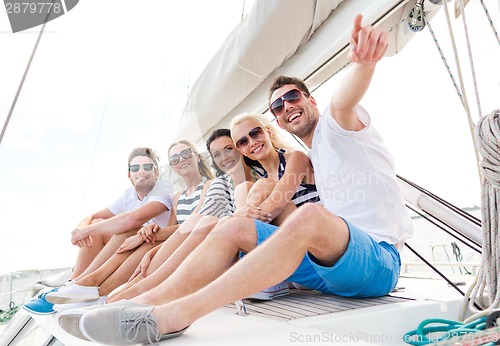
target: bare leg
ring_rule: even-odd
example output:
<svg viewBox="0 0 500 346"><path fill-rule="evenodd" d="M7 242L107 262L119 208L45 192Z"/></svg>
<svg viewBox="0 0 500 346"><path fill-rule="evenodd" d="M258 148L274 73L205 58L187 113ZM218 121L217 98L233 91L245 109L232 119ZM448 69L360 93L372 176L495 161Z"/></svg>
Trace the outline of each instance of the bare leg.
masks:
<svg viewBox="0 0 500 346"><path fill-rule="evenodd" d="M129 299L137 296L157 286L167 279L179 266L194 249L205 240L206 237L219 220L215 217L211 216L203 216L197 223L187 238L157 270L125 290L113 296L108 302L117 301L123 299Z"/></svg>
<svg viewBox="0 0 500 346"><path fill-rule="evenodd" d="M85 247L79 248L79 250L76 262L74 266L73 272L70 279L74 280L79 277L81 277L83 273L88 267L98 254L105 246L105 242L102 236L98 234L99 235L92 236L92 247Z"/></svg>
<svg viewBox="0 0 500 346"><path fill-rule="evenodd" d="M194 228L200 219L202 219L204 215L197 214L193 214L183 223L179 227L173 235L176 235L176 237L170 241L170 239L172 236L167 239L158 252L154 257L149 266L147 271L147 275L149 275L158 269L179 247L186 239Z"/></svg>
<svg viewBox="0 0 500 346"><path fill-rule="evenodd" d="M251 231L252 225L247 222L233 218L217 226L204 243L196 249L193 253L166 282L148 296L149 300L143 298L142 303L154 303L156 297L166 294L168 303L154 308L153 314L159 323L161 333L171 332L184 328L202 316L220 307L277 283L289 277L299 265L307 251L314 255L318 262L325 266L331 266L345 253L349 239L348 227L341 218L333 215L321 206L313 204L306 204L293 213L273 236L224 273L231 263L231 259L240 247L246 248L245 239L251 242L250 238L236 238L231 242L223 242L223 236L238 235L228 230L237 228L239 233L247 233ZM165 288L174 292L161 291ZM196 293L186 296L189 291ZM324 225L330 225L326 231Z"/></svg>
<svg viewBox="0 0 500 346"><path fill-rule="evenodd" d="M197 223L203 216L198 214L193 214L162 244L160 249L154 256L146 271L147 276L154 272L163 265L163 264L177 249L186 239L189 235L190 231L194 228ZM111 296L107 301L108 303L115 301L135 296L140 293L133 288L134 286L143 279L139 274L136 278L129 282Z"/></svg>
<svg viewBox="0 0 500 346"><path fill-rule="evenodd" d="M133 272L146 252L158 244L148 243L144 243L140 246L133 250L111 256L105 263L92 273L76 280L75 283L82 286L99 286L99 292L101 296L107 295L122 284L126 282Z"/></svg>
<svg viewBox="0 0 500 346"><path fill-rule="evenodd" d="M87 267L81 274L77 276L73 274L73 278L77 280L85 276L90 274L96 270L106 262L110 258L114 255L116 251L123 242L127 238L135 234L138 231L130 231L125 233L113 235L107 242L102 236L101 238L105 243L104 247L98 252L91 262ZM93 244L91 248L95 246Z"/></svg>
<svg viewBox="0 0 500 346"><path fill-rule="evenodd" d="M101 296L107 295L124 283L126 283L140 262L145 253L158 244L146 243L139 248L141 249L136 249L119 268L100 285L99 291Z"/></svg>
<svg viewBox="0 0 500 346"><path fill-rule="evenodd" d="M97 234L92 237L92 246L88 247L80 248L76 262L74 266L72 275L69 279L74 280L80 276L87 268L106 244L112 237L108 235ZM91 224L97 223L102 221L105 219L95 219L91 221Z"/></svg>
<svg viewBox="0 0 500 346"><path fill-rule="evenodd" d="M172 275L158 286L132 300L136 302L144 304L160 304L180 298L193 292L206 285L222 274L226 270L237 260L237 256L241 248L247 252L256 247L257 239L254 220L242 217L233 217L220 220L217 225L201 245L192 252Z"/></svg>
<svg viewBox="0 0 500 346"><path fill-rule="evenodd" d="M179 229L174 232L167 240L162 243L160 248L151 261L146 271L147 277L156 271L170 256L185 240L189 234L182 234ZM108 298L107 302L110 303L118 300L125 299L125 297L132 297L136 295L133 288L137 283L141 282L144 278L139 274L131 281L127 283ZM130 291L129 293L124 293Z"/></svg>
<svg viewBox="0 0 500 346"><path fill-rule="evenodd" d="M253 184L252 182L246 181L236 186L234 193L235 203L236 209L238 209L243 206L247 203L248 194Z"/></svg>
<svg viewBox="0 0 500 346"><path fill-rule="evenodd" d="M268 178L262 178L253 184L248 192L247 200L247 204L252 205L258 205L262 203L269 195L272 191L276 184L276 181Z"/></svg>

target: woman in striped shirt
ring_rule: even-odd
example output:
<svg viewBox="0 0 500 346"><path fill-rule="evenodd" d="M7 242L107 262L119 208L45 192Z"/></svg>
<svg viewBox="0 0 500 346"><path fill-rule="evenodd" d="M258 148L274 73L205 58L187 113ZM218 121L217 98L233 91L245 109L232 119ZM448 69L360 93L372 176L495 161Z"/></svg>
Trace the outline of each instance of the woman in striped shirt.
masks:
<svg viewBox="0 0 500 346"><path fill-rule="evenodd" d="M177 193L174 198L173 206L174 214L177 218L177 225L165 227L159 234L160 227L155 224L150 224L141 228L136 234L126 239L113 256L93 272L61 288L46 298L48 302L60 304L54 307L55 311L65 309L68 303L86 301L106 296L119 286L125 283L148 250L155 252L159 250L158 246L151 249L151 243L163 241L173 235L182 223L188 219L190 215L199 211L202 205L204 196L213 181L214 177L206 162L192 143L186 140L181 140L172 144L169 148L169 163L173 170L184 182L187 188Z"/></svg>
<svg viewBox="0 0 500 346"><path fill-rule="evenodd" d="M208 189L214 176L208 167L204 159L198 152L194 144L186 140L180 140L170 145L168 151L169 159L169 163L173 171L181 177L187 188L177 193L174 198L174 208L177 218L177 223L181 224L192 214L198 211L201 206L203 199L202 197Z"/></svg>
<svg viewBox="0 0 500 346"><path fill-rule="evenodd" d="M256 164L249 161L249 165L243 163L244 158L234 146L229 129L220 129L214 131L207 141L207 149L212 158L218 177L212 181L210 188L206 192L203 204L198 212L191 215L186 221L168 240L164 242L156 253L152 250L144 256L143 261L134 274L138 275L118 292L108 299L109 302L132 298L157 286L175 271L180 264L203 240L220 218L232 215L235 209L234 187L247 181L255 182L259 175L250 166ZM266 212L257 213L256 217L262 220L267 220L268 216Z"/></svg>

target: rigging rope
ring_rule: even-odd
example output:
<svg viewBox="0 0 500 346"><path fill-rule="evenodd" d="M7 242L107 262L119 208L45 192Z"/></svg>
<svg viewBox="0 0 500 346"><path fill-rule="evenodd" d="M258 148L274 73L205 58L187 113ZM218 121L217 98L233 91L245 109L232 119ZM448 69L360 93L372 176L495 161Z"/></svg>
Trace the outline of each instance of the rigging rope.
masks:
<svg viewBox="0 0 500 346"><path fill-rule="evenodd" d="M455 89L459 97L462 104L464 104L464 102L462 94L456 81L445 56L441 48L437 39L434 31L430 22L426 21L426 25L428 28L434 42L442 59L443 62Z"/></svg>
<svg viewBox="0 0 500 346"><path fill-rule="evenodd" d="M490 114L481 118L476 127L476 137L482 158L480 165L481 173L481 191L483 243L482 248L482 267L478 274L474 283L469 289L465 298L471 311L478 312L473 306L474 303L482 304L486 311L491 311L498 308L500 304L500 282L498 275L500 268L500 250L499 246L500 226L499 214L500 192L500 110L495 110ZM462 317L465 312L466 311L462 311Z"/></svg>
<svg viewBox="0 0 500 346"><path fill-rule="evenodd" d="M472 55L471 46L467 24L465 16L465 11L464 7L463 0L460 0L459 2L461 9L463 23L465 36L467 44L468 53L473 82L478 110L478 114L481 119L482 113L480 104L479 95L474 64ZM469 122L469 126L474 130L474 124L469 116L468 118Z"/></svg>
<svg viewBox="0 0 500 346"><path fill-rule="evenodd" d="M500 38L497 32L490 15L488 10L485 5L483 0L480 0L481 3L485 13L487 17L494 34L497 41L500 46ZM500 7L500 0L499 1L499 9Z"/></svg>
<svg viewBox="0 0 500 346"><path fill-rule="evenodd" d="M33 60L39 44L45 30L46 22L44 22L41 28L37 39L26 67L22 78L13 101L7 117L4 124L2 131L0 134L0 145L2 141L16 105L25 81L32 62Z"/></svg>
<svg viewBox="0 0 500 346"><path fill-rule="evenodd" d="M461 71L460 60L458 54L456 43L453 31L447 2L445 2L443 6L445 11L448 28L450 37L450 41L452 44L453 51L457 68L457 72L460 84L462 95L462 102L466 112L469 117L470 111L466 94L463 80ZM471 133L473 134L473 130Z"/></svg>
<svg viewBox="0 0 500 346"><path fill-rule="evenodd" d="M472 119L469 104L467 98L460 65L460 61L458 55L457 48L450 19L447 2L444 2L445 15L447 21L450 38L454 54L460 85L461 92L452 74L449 66L440 47L433 30L425 15L424 18L438 50L450 76L466 113L473 144L479 176L480 178L481 174L479 169L480 159L479 150L474 139L474 123ZM477 98L477 86L475 80L475 74L470 51L470 43L468 37L464 11L462 0L460 0L461 7L464 23L464 27L466 32L467 44L475 88ZM479 104L479 97L478 100L478 106L481 118L481 112Z"/></svg>

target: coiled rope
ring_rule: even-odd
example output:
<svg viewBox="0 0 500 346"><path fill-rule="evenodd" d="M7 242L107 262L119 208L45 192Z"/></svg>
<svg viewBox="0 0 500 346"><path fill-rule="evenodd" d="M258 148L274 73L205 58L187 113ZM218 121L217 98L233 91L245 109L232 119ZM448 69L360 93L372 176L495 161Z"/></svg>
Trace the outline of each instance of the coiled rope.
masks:
<svg viewBox="0 0 500 346"><path fill-rule="evenodd" d="M499 214L500 192L500 110L495 110L490 114L479 119L475 132L476 139L482 159L480 163L481 177L481 203L483 240L482 251L482 267L477 276L476 280L467 293L465 298L471 311L479 313L474 307L474 302L482 305L484 309L481 314L498 309L500 302L500 281L498 277L500 266L499 230L500 226Z"/></svg>
<svg viewBox="0 0 500 346"><path fill-rule="evenodd" d="M419 346L437 343L454 338L459 336L477 332L485 329L486 323L486 317L482 317L467 323L444 319L427 319L420 323L417 329L408 332L403 336L403 340L408 344Z"/></svg>
<svg viewBox="0 0 500 346"><path fill-rule="evenodd" d="M482 158L480 162L481 180L481 201L483 241L482 250L482 266L475 280L465 295L465 299L459 319L464 322L436 319L424 320L417 328L405 334L403 338L406 343L414 345L422 345L449 340L459 336L484 330L487 316L500 310L500 281L498 277L500 266L500 250L499 246L500 226L499 212L500 196L500 110L496 110L481 118L475 128L475 137ZM473 315L464 320L465 311L468 306ZM498 330L495 331L494 341L498 341ZM480 305L481 311L477 308L475 304Z"/></svg>

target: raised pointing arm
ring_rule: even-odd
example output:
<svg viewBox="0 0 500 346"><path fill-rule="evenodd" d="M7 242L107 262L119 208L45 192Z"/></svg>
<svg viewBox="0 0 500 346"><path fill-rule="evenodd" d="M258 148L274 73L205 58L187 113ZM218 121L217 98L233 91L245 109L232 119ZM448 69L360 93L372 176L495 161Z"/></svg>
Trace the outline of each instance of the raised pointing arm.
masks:
<svg viewBox="0 0 500 346"><path fill-rule="evenodd" d="M369 86L374 73L377 62L383 58L388 46L388 37L387 33L370 25L362 26L362 15L357 15L355 19L351 39L351 45L350 58L354 65L341 83L338 90L332 95L330 111L333 117L341 127L347 130L358 131L365 127L356 116L356 107L366 92Z"/></svg>

